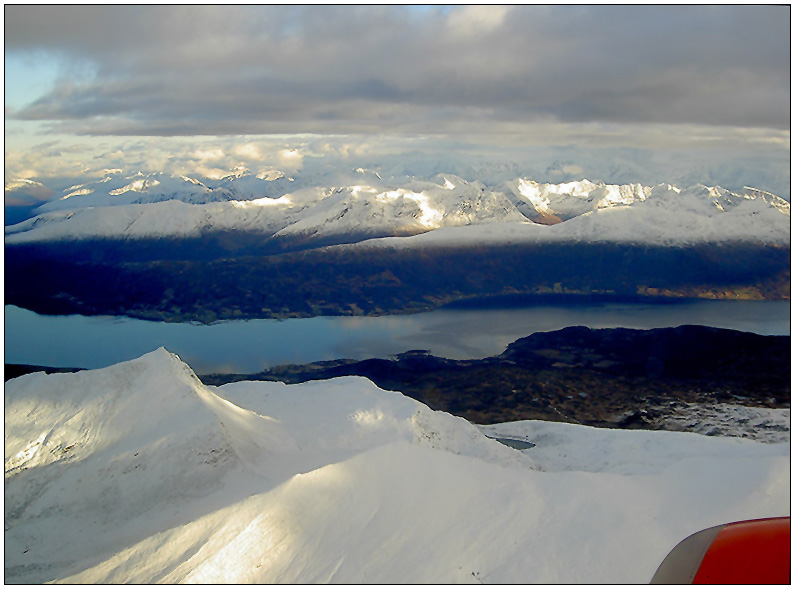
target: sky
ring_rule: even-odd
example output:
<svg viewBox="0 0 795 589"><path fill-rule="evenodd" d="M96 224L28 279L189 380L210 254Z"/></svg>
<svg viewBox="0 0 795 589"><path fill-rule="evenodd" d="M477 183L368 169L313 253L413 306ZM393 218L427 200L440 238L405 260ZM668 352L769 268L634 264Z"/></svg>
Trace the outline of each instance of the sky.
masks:
<svg viewBox="0 0 795 589"><path fill-rule="evenodd" d="M175 173L218 178L240 166L255 171L278 168L292 174L318 166L394 165L462 168L508 166L511 172L547 175L541 181L588 176L591 180L656 182L664 179L755 186L789 198L790 140L790 6L602 6L382 6L117 6L5 5L5 182L23 178L38 181L55 190L114 170Z"/></svg>

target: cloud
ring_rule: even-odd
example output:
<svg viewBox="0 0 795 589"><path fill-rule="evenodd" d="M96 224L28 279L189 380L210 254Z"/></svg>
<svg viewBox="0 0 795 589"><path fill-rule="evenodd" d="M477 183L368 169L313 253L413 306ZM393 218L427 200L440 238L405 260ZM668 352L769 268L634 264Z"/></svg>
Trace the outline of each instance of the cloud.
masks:
<svg viewBox="0 0 795 589"><path fill-rule="evenodd" d="M454 37L472 38L486 35L491 32L501 28L511 7L507 6L487 5L468 5L450 14L446 24L450 35Z"/></svg>
<svg viewBox="0 0 795 589"><path fill-rule="evenodd" d="M224 158L225 154L223 149L219 147L211 147L206 149L198 149L194 151L191 155L200 161L204 162L208 160L212 161L217 160Z"/></svg>
<svg viewBox="0 0 795 589"><path fill-rule="evenodd" d="M267 172L294 177L303 185L315 184L327 186L357 181L356 167L379 172L383 178L410 176L431 177L438 173L456 174L464 178L494 184L519 177L554 183L586 178L611 183L639 182L650 185L666 181L683 187L699 183L737 189L747 184L787 198L790 193L790 158L788 134L781 132L774 143L767 140L768 134L758 129L726 129L707 126L633 125L589 124L546 125L535 138L501 133L461 137L438 135L337 135L142 138L73 138L38 144L36 149L6 150L6 178L30 178L58 191L77 184L97 180L110 173L128 174L161 172L198 178L219 178L232 173L241 161L234 148L252 143L258 147L263 160L244 165L253 173ZM197 154L224 154L216 159L200 159Z"/></svg>
<svg viewBox="0 0 795 589"><path fill-rule="evenodd" d="M479 132L488 127L526 129L539 124L694 124L711 126L789 130L789 6L464 6L459 8L418 10L403 6L6 6L6 55L57 56L65 68L52 89L37 100L7 115L23 120L46 121L53 132L99 135L164 136L313 133L352 134L457 134Z"/></svg>
<svg viewBox="0 0 795 589"><path fill-rule="evenodd" d="M51 186L50 178L74 178L65 186L58 184L59 188L103 177L111 170L125 174L163 172L170 174L217 178L230 174L240 166L256 171L265 170L279 170L292 173L303 168L305 143L294 137L253 138L249 136L230 137L121 138L112 141L107 138L66 138L38 143L21 149L6 148L5 157L6 177L34 179Z"/></svg>
<svg viewBox="0 0 795 589"><path fill-rule="evenodd" d="M263 156L258 145L254 143L246 143L235 146L234 153L239 156L248 160L257 161L263 160Z"/></svg>
<svg viewBox="0 0 795 589"><path fill-rule="evenodd" d="M280 170L290 174L359 167L414 171L476 171L486 177L497 168L559 182L577 173L608 181L677 181L677 177L726 184L750 183L780 194L789 193L790 105L790 8L786 6L622 6L287 6L6 6L6 62L23 61L31 67L16 67L13 84L37 89L14 94L30 100L6 105L6 177L34 178L56 189L46 178L101 177L105 169L223 176L242 164L253 171ZM47 72L46 84L25 78L26 72Z"/></svg>
<svg viewBox="0 0 795 589"><path fill-rule="evenodd" d="M293 172L299 170L303 165L303 156L298 149L283 149L278 152L277 157L278 165L286 171Z"/></svg>
<svg viewBox="0 0 795 589"><path fill-rule="evenodd" d="M575 178L582 177L584 172L583 168L578 165L570 163L557 163L557 162L546 170L552 177L563 176L570 178Z"/></svg>

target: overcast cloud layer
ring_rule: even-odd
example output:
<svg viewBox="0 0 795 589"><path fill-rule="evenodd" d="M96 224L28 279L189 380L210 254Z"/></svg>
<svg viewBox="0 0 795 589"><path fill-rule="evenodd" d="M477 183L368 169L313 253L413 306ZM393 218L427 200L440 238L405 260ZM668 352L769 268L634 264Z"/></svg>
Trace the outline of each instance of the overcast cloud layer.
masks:
<svg viewBox="0 0 795 589"><path fill-rule="evenodd" d="M36 122L36 129L60 137L75 135L156 137L247 135L303 133L368 136L383 146L385 136L435 136L435 140L508 145L558 145L701 149L710 148L789 150L790 116L790 8L786 6L471 6L460 7L331 6L156 6L132 7L6 6L5 11L5 56L57 63L61 75L51 89L28 104L6 110L7 122ZM34 150L13 150L14 132L7 127L6 167L35 171ZM290 146L279 144L273 154Z"/></svg>
<svg viewBox="0 0 795 589"><path fill-rule="evenodd" d="M47 51L73 62L88 74L84 79L65 77L52 91L15 115L23 119L60 121L67 129L84 133L148 135L209 135L234 133L355 132L468 132L473 123L502 126L536 120L679 123L789 129L789 7L762 6L643 7L471 6L448 10L399 7L216 7L176 6L124 7L12 6L6 8L6 51Z"/></svg>

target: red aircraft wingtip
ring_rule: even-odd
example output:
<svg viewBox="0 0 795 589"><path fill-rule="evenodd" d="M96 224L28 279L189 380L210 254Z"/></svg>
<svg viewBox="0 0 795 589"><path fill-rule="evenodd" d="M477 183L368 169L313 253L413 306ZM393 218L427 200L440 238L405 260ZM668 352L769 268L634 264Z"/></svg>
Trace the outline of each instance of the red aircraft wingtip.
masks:
<svg viewBox="0 0 795 589"><path fill-rule="evenodd" d="M790 517L780 517L736 522L707 529L690 536L675 546L661 564L651 581L654 584L790 584Z"/></svg>

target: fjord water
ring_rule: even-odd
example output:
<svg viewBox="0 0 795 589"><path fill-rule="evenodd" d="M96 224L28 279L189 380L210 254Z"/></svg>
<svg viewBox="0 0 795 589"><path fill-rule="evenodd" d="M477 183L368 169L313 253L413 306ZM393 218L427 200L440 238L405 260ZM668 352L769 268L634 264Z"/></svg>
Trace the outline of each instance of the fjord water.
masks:
<svg viewBox="0 0 795 589"><path fill-rule="evenodd" d="M623 327L644 329L692 324L727 328L767 335L790 335L790 301L720 301L702 300L661 304L627 303L546 304L501 308L449 308L420 314L374 317L320 317L303 319L226 321L211 325L153 322L122 317L44 316L10 305L5 305L5 362L60 367L100 368L140 356L161 346L177 354L198 373L253 373L281 364L298 364L341 358L361 359L375 357L384 358L410 350L423 349L435 355L455 359L483 358L501 353L510 342L535 332L556 330L577 324L595 328Z"/></svg>

